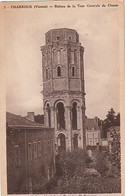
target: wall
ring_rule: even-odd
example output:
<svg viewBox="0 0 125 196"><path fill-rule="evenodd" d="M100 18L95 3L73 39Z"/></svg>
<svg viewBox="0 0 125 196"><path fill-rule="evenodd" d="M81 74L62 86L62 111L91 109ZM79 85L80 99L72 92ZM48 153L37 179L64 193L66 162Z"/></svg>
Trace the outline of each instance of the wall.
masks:
<svg viewBox="0 0 125 196"><path fill-rule="evenodd" d="M66 146L66 150L73 150L72 143L73 143L72 116L71 110L72 110L72 101L78 102L77 106L77 128L76 132L79 135L78 140L78 147L83 148L85 141L84 119L85 117L85 100L84 95L85 97L84 86L84 70L83 55L84 49L79 42L79 36L76 30L64 28L58 29L53 29L47 32L45 36L46 40L46 44L41 47L43 62L42 60L43 82L43 100L44 110L45 124L48 125L48 119L47 115L48 115L46 107L47 103L50 105L51 115L51 127L55 127L55 135L56 141L55 139L56 146L58 143L58 137L59 133L65 134ZM59 115L58 114L57 102L62 102L64 105L64 116L65 126L60 128L57 125ZM51 74L46 78L46 72L47 68ZM58 74L58 67L62 68L61 69L61 74ZM74 69L74 75L73 72L73 67Z"/></svg>
<svg viewBox="0 0 125 196"><path fill-rule="evenodd" d="M53 178L55 170L55 160L54 139L54 133L53 129L36 129L34 126L34 129L17 129L13 130L11 129L7 129L7 174L8 188L8 192L9 194L18 193L30 193L39 191L43 186ZM15 153L15 145L19 147L19 164L16 164ZM28 146L29 142L31 145L31 159L29 159ZM36 142L36 151L34 151L34 145L35 147L34 142Z"/></svg>
<svg viewBox="0 0 125 196"><path fill-rule="evenodd" d="M96 146L96 145L98 142L101 146L101 140L100 131L98 130L92 131L94 130L90 130L86 131L86 147L88 145L92 146Z"/></svg>

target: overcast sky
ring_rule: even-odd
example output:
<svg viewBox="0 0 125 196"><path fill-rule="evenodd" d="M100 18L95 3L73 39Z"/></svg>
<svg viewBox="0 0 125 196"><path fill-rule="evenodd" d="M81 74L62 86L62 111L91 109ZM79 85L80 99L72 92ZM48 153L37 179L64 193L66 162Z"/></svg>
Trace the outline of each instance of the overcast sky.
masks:
<svg viewBox="0 0 125 196"><path fill-rule="evenodd" d="M71 28L76 30L79 34L81 43L85 50L84 56L85 76L86 104L86 116L91 117L98 116L103 119L106 115L108 111L112 106L117 113L119 110L119 40L119 30L118 25L119 25L117 9L98 9L94 8L82 9L65 9L40 9L24 10L26 9L12 10L7 12L5 20L5 30L6 42L5 44L7 61L6 64L7 75L6 81L7 111L17 114L25 115L29 111L34 111L36 114L43 113L42 106L42 86L41 70L42 64L41 60L42 58L40 47L45 44L45 33L49 30L55 28Z"/></svg>

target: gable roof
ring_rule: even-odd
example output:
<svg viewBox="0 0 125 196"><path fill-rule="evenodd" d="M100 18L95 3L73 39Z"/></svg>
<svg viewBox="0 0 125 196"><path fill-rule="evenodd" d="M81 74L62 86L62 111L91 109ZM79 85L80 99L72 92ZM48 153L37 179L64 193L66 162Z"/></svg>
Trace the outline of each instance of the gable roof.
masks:
<svg viewBox="0 0 125 196"><path fill-rule="evenodd" d="M37 123L31 120L26 118L27 117L23 117L19 115L13 114L9 112L6 112L6 122L8 126L14 126L29 127L43 127L43 125L39 123Z"/></svg>
<svg viewBox="0 0 125 196"><path fill-rule="evenodd" d="M94 130L92 129L96 130L100 130L100 129L95 120L95 119L90 118L86 118L85 121L85 129L88 130Z"/></svg>

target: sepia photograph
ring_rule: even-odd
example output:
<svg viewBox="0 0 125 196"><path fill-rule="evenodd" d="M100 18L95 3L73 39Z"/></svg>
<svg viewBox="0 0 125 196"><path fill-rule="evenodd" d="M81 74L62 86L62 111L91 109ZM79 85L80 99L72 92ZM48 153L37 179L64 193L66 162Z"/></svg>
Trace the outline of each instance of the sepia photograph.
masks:
<svg viewBox="0 0 125 196"><path fill-rule="evenodd" d="M3 4L4 20L4 25L6 68L6 143L6 163L5 165L6 173L7 194L97 194L121 194L121 133L120 90L120 51L121 47L120 38L121 34L120 27L122 27L120 14L122 9L121 1L106 1L75 1L65 2L61 1L45 2L7 2Z"/></svg>

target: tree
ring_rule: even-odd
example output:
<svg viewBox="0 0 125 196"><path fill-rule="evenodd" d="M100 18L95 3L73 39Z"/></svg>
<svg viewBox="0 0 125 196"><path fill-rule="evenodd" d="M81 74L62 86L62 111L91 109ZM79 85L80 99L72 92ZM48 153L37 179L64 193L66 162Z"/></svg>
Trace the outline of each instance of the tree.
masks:
<svg viewBox="0 0 125 196"><path fill-rule="evenodd" d="M115 126L120 126L120 114L119 112L116 116L115 121Z"/></svg>
<svg viewBox="0 0 125 196"><path fill-rule="evenodd" d="M107 135L107 131L111 132L110 133L110 137L112 138L111 141L111 153L109 157L110 160L112 165L112 170L114 167L116 171L118 168L118 172L119 174L120 166L120 158L121 154L120 149L120 113L117 114L117 116L115 112L112 107L108 112L107 116L106 114L106 118L103 122L103 137L106 137ZM112 173L114 173L113 170Z"/></svg>
<svg viewBox="0 0 125 196"><path fill-rule="evenodd" d="M106 118L103 122L102 125L103 133L103 137L106 138L107 137L107 133L108 129L112 126L120 126L120 113L117 114L117 116L113 108L111 108L108 112L107 116L106 114Z"/></svg>
<svg viewBox="0 0 125 196"><path fill-rule="evenodd" d="M118 127L112 127L111 131L110 129L110 133L112 140L112 144L111 157L111 161L113 165L115 165L119 170L120 168L121 153L120 144L120 128Z"/></svg>
<svg viewBox="0 0 125 196"><path fill-rule="evenodd" d="M38 123L44 124L44 115L41 115L39 114L34 116L34 121Z"/></svg>
<svg viewBox="0 0 125 196"><path fill-rule="evenodd" d="M115 121L115 112L112 107L108 112L107 116L106 114L106 119L104 121L104 127L105 129L110 127L114 125Z"/></svg>

